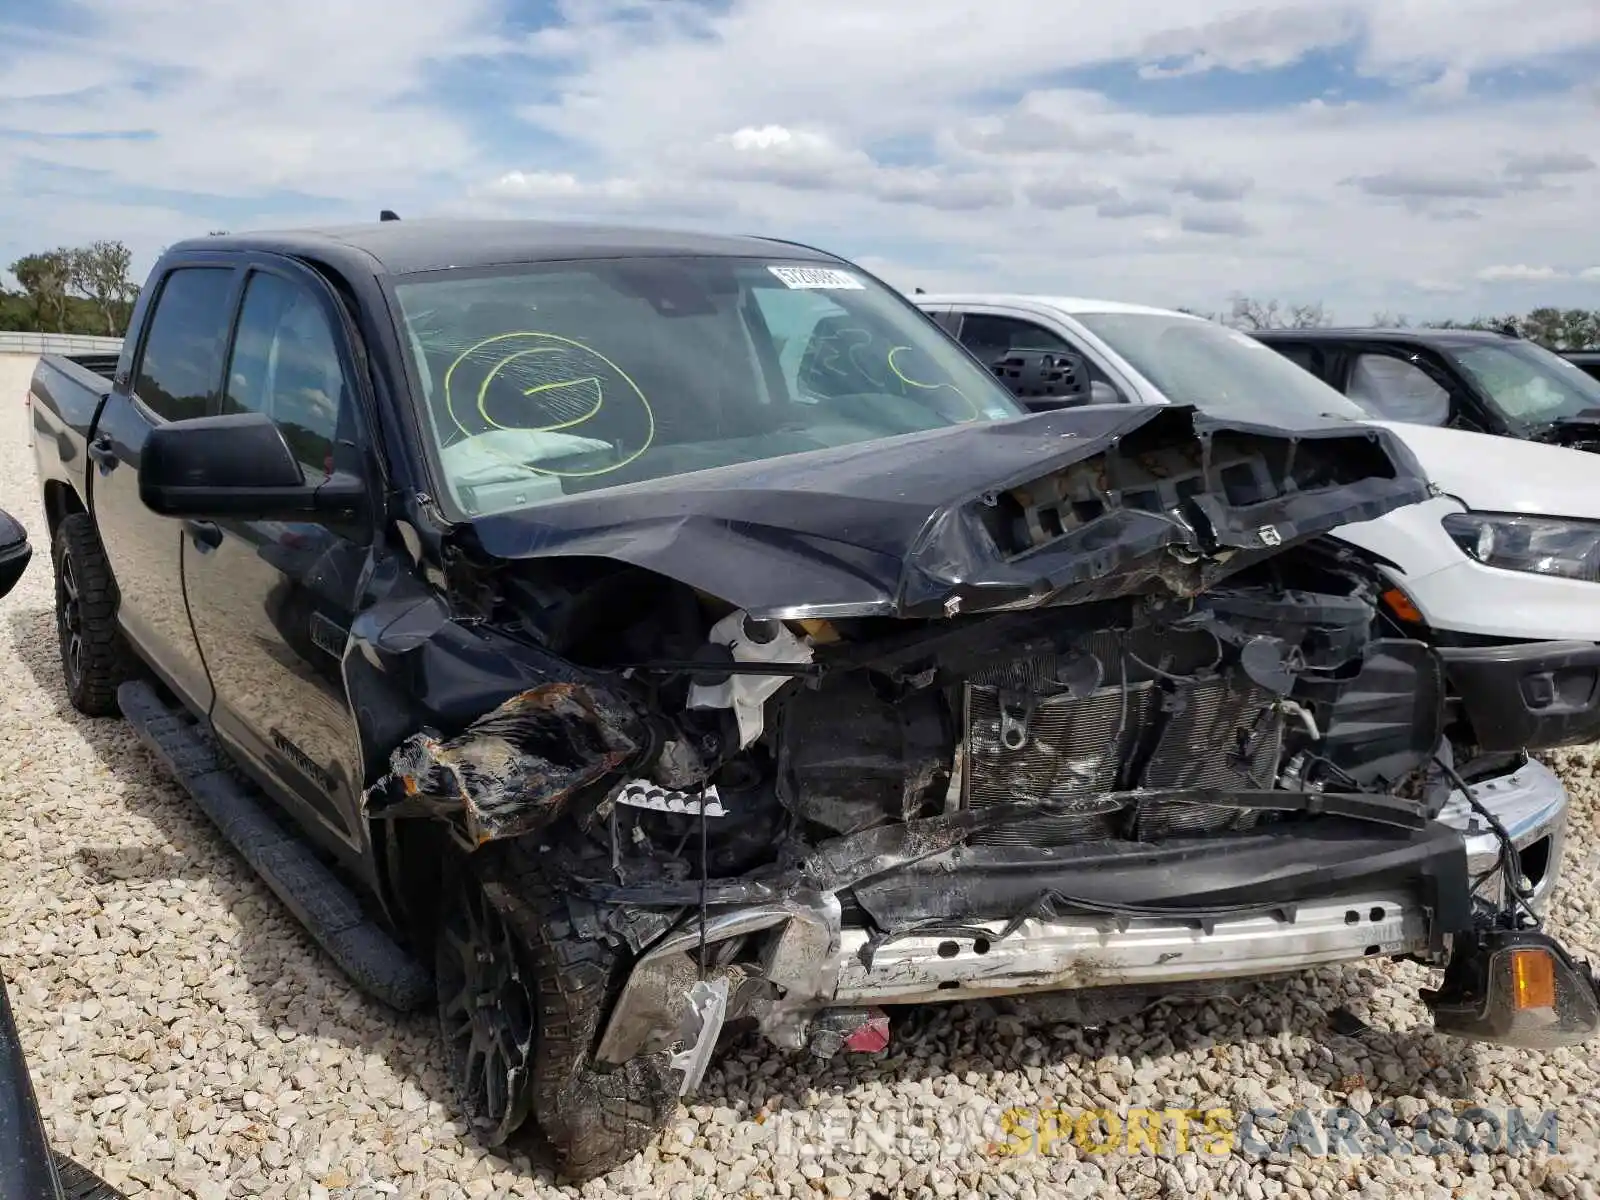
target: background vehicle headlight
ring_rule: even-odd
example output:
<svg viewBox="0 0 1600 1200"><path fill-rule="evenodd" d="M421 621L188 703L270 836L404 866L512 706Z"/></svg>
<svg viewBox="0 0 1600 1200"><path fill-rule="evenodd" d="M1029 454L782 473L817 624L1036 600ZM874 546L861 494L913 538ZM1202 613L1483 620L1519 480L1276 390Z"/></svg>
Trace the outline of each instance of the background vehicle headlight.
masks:
<svg viewBox="0 0 1600 1200"><path fill-rule="evenodd" d="M1501 514L1459 513L1443 517L1443 527L1467 555L1487 566L1600 583L1600 522Z"/></svg>

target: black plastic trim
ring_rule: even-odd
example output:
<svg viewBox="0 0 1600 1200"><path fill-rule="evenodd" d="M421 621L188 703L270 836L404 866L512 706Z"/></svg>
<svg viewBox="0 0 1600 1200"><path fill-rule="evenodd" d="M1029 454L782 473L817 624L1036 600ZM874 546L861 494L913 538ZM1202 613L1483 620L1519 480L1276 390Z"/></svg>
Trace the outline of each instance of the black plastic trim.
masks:
<svg viewBox="0 0 1600 1200"><path fill-rule="evenodd" d="M1544 749L1586 743L1600 738L1600 644L1580 641L1543 641L1492 646L1438 647L1451 687L1472 725L1475 743L1485 752Z"/></svg>
<svg viewBox="0 0 1600 1200"><path fill-rule="evenodd" d="M1221 911L1270 911L1363 889L1413 891L1433 916L1430 937L1437 947L1443 935L1473 928L1465 844L1458 830L1435 822L1410 832L1328 817L1287 823L1252 833L1142 845L1108 843L1068 847L1019 859L1016 848L975 848L919 863L854 887L854 898L884 930L925 922L1009 919L1050 893L1112 909L1161 910L1177 918Z"/></svg>

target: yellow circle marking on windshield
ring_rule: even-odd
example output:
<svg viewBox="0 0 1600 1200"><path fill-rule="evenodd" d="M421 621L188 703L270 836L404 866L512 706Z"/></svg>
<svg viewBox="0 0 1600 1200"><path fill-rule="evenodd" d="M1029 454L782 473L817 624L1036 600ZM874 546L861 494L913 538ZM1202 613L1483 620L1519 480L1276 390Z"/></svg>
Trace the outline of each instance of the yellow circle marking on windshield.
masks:
<svg viewBox="0 0 1600 1200"><path fill-rule="evenodd" d="M911 387L927 390L937 390L947 388L955 393L967 407L971 415L969 419L980 419L982 415L976 406L959 387L950 382L938 383L926 383L911 379L902 372L895 360L899 353L913 348L909 346L896 346L889 350L886 361L890 369L901 382Z"/></svg>
<svg viewBox="0 0 1600 1200"><path fill-rule="evenodd" d="M524 471L561 478L593 477L613 472L633 462L646 452L653 443L656 427L653 409L642 391L629 374L600 352L575 340L539 331L514 331L491 336L475 343L457 356L445 373L443 387L446 413L464 437L474 436L456 413L453 377L457 368L485 347L513 339L538 339L558 343L556 347L536 347L510 353L495 362L478 391L476 408L483 421L494 429L551 432L572 427L594 418L604 406L604 390L598 376L583 376L537 385L522 394L530 396L560 388L593 384L596 400L589 410L577 418L546 426L507 426L491 418L486 411L486 392L491 380L513 360L534 354L553 353L568 348L590 355L615 373L634 393L643 409L647 424L646 436L638 449L618 462L601 468L584 471L564 471L538 467L484 447L485 451Z"/></svg>
<svg viewBox="0 0 1600 1200"><path fill-rule="evenodd" d="M588 384L594 395L593 402L585 412L576 417L550 425L517 427L532 432L553 432L563 430L593 418L603 406L603 391L601 380L596 376L584 376L571 379L542 383L523 390L523 395L529 397L541 395L565 388L577 388ZM487 374L478 390L477 411L486 423L500 427L489 414L486 407L488 389L500 372L517 359L542 354L561 353L560 347L541 347L514 352L497 361Z"/></svg>

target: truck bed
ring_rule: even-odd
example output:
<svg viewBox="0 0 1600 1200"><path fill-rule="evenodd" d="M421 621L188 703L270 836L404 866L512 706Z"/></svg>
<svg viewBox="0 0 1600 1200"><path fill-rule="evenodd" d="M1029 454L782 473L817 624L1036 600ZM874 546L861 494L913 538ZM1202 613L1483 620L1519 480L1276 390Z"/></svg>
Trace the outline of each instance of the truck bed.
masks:
<svg viewBox="0 0 1600 1200"><path fill-rule="evenodd" d="M107 354L64 355L48 354L39 357L30 385L30 430L38 475L45 492L47 506L55 501L52 485L64 484L77 494L80 503L87 505L86 469L88 440L104 399L110 391L118 359Z"/></svg>

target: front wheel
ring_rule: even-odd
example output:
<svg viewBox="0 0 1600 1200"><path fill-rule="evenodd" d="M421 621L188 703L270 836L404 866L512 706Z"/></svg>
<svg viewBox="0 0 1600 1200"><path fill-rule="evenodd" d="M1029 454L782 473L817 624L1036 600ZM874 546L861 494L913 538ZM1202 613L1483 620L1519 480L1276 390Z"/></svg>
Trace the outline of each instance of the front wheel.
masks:
<svg viewBox="0 0 1600 1200"><path fill-rule="evenodd" d="M463 863L439 922L434 954L441 1036L461 1108L488 1146L503 1146L522 1125L532 1123L564 1176L580 1182L606 1173L638 1154L666 1123L676 1107L676 1076L664 1053L642 1056L612 1070L601 1070L593 1057L604 1017L627 972L626 955L602 941L581 936L571 925L564 900L539 868L531 849L512 842L488 846Z"/></svg>

